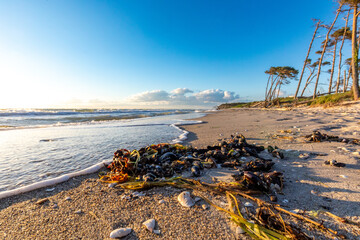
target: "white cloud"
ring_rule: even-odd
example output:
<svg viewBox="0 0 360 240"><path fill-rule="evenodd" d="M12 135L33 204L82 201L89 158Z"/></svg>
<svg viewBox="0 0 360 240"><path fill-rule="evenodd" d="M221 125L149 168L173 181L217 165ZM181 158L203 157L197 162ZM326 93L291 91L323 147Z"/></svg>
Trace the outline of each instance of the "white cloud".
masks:
<svg viewBox="0 0 360 240"><path fill-rule="evenodd" d="M169 93L163 90L155 90L153 91L148 91L137 94L131 97L130 100L136 102L151 102L168 101L169 99Z"/></svg>
<svg viewBox="0 0 360 240"><path fill-rule="evenodd" d="M193 93L193 91L187 88L178 88L173 90L172 89L171 94L176 95L184 95L188 93Z"/></svg>
<svg viewBox="0 0 360 240"><path fill-rule="evenodd" d="M133 104L156 105L181 106L193 106L200 107L213 106L221 103L234 101L239 100L239 96L233 92L216 89L211 89L198 92L194 92L193 90L186 88L178 88L169 92L162 90L149 91L137 94L129 98L128 102Z"/></svg>
<svg viewBox="0 0 360 240"><path fill-rule="evenodd" d="M239 98L239 96L233 92L220 90L221 89L208 89L210 90L205 90L194 94L194 95L199 101L216 103L233 101L234 100L238 98Z"/></svg>

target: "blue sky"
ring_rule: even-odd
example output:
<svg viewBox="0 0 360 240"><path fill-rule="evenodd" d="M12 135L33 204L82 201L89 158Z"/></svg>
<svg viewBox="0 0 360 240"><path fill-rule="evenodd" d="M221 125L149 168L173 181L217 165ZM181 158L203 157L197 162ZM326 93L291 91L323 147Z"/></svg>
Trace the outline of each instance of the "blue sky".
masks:
<svg viewBox="0 0 360 240"><path fill-rule="evenodd" d="M244 1L240 0L228 1L213 1L209 0L197 1L142 0L102 1L46 1L16 0L10 1L0 0L0 71L1 87L0 107L166 107L164 108L212 106L225 101L262 99L267 78L263 72L271 66L290 65L300 70L313 30L312 18L319 18L327 22L331 22L337 5L330 0L278 1ZM284 90L290 94L295 90L291 84Z"/></svg>

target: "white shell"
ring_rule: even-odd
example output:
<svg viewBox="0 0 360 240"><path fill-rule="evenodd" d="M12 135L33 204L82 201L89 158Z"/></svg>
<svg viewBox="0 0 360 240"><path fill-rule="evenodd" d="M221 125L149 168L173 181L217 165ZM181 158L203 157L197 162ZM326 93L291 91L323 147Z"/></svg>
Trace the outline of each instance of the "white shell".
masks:
<svg viewBox="0 0 360 240"><path fill-rule="evenodd" d="M165 200L159 200L159 202L157 203L161 204L165 204Z"/></svg>
<svg viewBox="0 0 360 240"><path fill-rule="evenodd" d="M151 232L153 232L155 227L156 221L155 219L150 219L144 222L143 223L144 226Z"/></svg>
<svg viewBox="0 0 360 240"><path fill-rule="evenodd" d="M161 234L161 230L154 230L153 232L158 235L160 235Z"/></svg>
<svg viewBox="0 0 360 240"><path fill-rule="evenodd" d="M121 228L113 230L110 234L110 238L120 238L126 236L130 234L132 230L131 228Z"/></svg>
<svg viewBox="0 0 360 240"><path fill-rule="evenodd" d="M244 206L247 207L253 207L254 205L253 204L249 202L245 202Z"/></svg>
<svg viewBox="0 0 360 240"><path fill-rule="evenodd" d="M190 208L191 207L195 204L195 202L191 197L190 193L187 191L185 191L181 193L178 196L178 200L182 206Z"/></svg>

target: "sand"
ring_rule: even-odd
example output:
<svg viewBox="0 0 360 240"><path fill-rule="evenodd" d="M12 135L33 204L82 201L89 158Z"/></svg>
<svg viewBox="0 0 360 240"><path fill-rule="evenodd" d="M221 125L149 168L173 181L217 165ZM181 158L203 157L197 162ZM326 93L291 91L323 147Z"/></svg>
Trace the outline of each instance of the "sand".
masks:
<svg viewBox="0 0 360 240"><path fill-rule="evenodd" d="M359 168L360 146L336 142L307 143L303 136L317 130L327 134L351 138L360 138L360 104L325 109L319 108L299 108L291 110L229 109L211 113L201 119L203 124L182 126L189 132L187 143L195 147L205 147L229 137L233 134L241 133L246 137L248 142L265 146L272 145L284 150L285 159L272 158L275 163L274 169L284 173L285 184L282 195L278 195L278 204L289 210L299 209L308 211L322 209L360 223L360 181ZM204 209L200 206L206 203L202 200L190 209L182 207L177 201L177 196L182 190L169 187L143 191L144 196L134 197L130 191L110 187L106 184L99 182L96 174L74 178L64 183L56 185L54 191L46 191L47 188L0 200L0 239L107 239L112 230L121 227L130 227L134 230L126 239L250 239L244 235L235 235L234 228L226 215L211 207ZM224 181L232 181L231 175L236 170L222 169L214 169L205 173L201 179L211 182L212 176ZM358 239L359 228L338 224L334 221L328 224L351 239ZM156 219L160 235L148 232L141 223L152 218ZM325 165L324 160L334 160L347 164L344 168ZM208 196L217 204L225 206L226 198L217 196ZM299 159L300 153L309 153L310 157L306 159ZM35 203L44 197L49 200L41 205ZM192 190L194 196L202 194ZM163 205L158 202L164 200ZM317 240L322 238L316 235Z"/></svg>

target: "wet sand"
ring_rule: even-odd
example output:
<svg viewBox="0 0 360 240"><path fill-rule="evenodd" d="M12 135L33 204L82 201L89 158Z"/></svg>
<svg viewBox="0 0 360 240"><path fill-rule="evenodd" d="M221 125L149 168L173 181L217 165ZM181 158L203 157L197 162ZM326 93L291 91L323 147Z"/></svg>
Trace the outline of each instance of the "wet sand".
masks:
<svg viewBox="0 0 360 240"><path fill-rule="evenodd" d="M121 227L132 227L132 233L123 239L233 239L237 238L250 239L244 235L235 236L234 229L227 216L213 208L204 209L200 206L206 203L202 200L190 209L180 206L176 197L182 190L169 187L143 191L144 196L134 196L133 191L111 188L106 184L99 182L96 174L74 178L55 187L54 191L45 191L51 187L0 200L0 239L107 239L112 230ZM325 109L313 108L296 109L291 111L248 109L229 109L209 114L201 119L203 124L182 126L189 132L187 143L197 147L205 147L228 137L232 134L242 133L249 143L256 143L260 145L275 145L284 150L285 159L272 158L275 163L274 169L284 173L285 184L282 195L278 195L278 204L287 209L317 210L326 208L331 213L360 222L360 187L359 162L360 146L335 142L307 143L302 136L309 134L316 129L323 133L345 137L360 138L360 108L357 104L351 106ZM210 181L213 176L220 180L231 181L231 169L214 169L205 173L202 179ZM160 235L148 232L141 223L151 218L156 219ZM345 163L347 167L341 168L325 165L324 161L333 159ZM350 239L357 239L354 231L334 222L333 227L344 232L348 229ZM217 204L225 206L226 198L217 196L209 196ZM309 159L299 159L299 153L310 153ZM49 200L41 205L35 203L44 197ZM194 196L203 194L192 191ZM283 132L291 129L291 133ZM310 154L319 153L324 156ZM159 204L162 199L165 203Z"/></svg>

